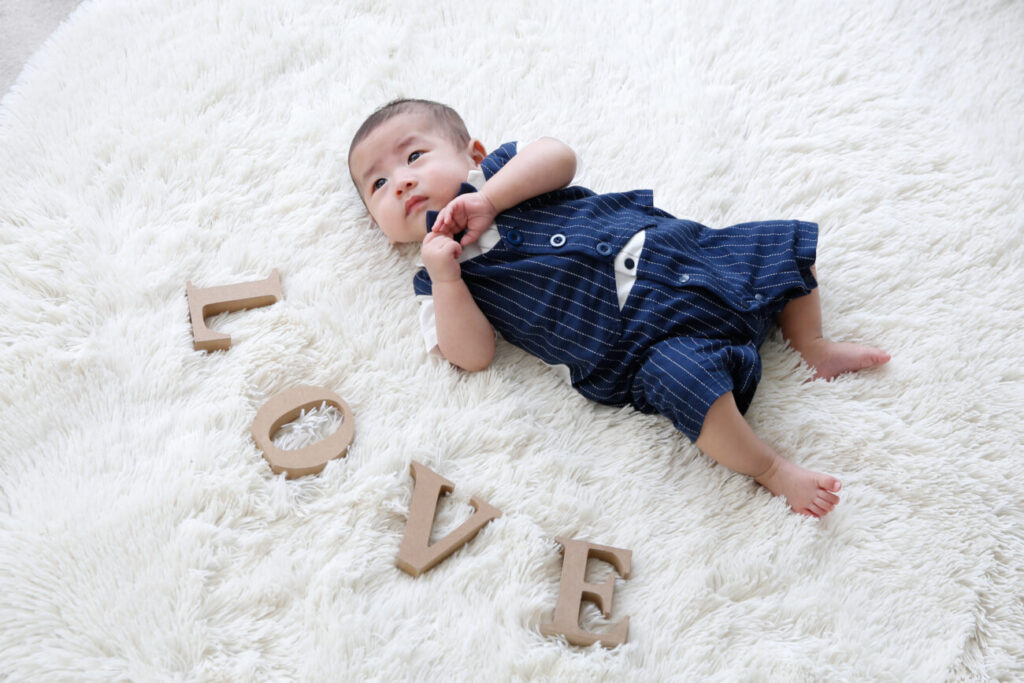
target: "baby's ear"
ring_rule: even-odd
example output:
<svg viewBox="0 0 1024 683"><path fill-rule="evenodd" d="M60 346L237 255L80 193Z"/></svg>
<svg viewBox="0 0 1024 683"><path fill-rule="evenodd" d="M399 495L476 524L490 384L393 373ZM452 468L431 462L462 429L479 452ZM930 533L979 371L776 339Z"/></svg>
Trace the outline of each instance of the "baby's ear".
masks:
<svg viewBox="0 0 1024 683"><path fill-rule="evenodd" d="M469 151L471 157L478 166L487 155L484 145L479 140L474 138L469 142Z"/></svg>

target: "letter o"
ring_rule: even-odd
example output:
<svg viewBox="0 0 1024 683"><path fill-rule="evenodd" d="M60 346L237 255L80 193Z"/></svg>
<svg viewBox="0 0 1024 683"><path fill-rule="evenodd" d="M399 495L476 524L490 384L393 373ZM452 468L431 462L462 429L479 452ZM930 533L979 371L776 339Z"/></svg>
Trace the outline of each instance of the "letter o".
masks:
<svg viewBox="0 0 1024 683"><path fill-rule="evenodd" d="M259 409L253 422L252 433L256 445L260 448L275 474L284 472L289 479L320 472L329 460L344 456L354 437L354 421L351 410L345 401L327 388L304 385L285 390L275 395ZM325 402L331 405L343 413L343 422L335 433L315 443L296 450L289 451L278 448L272 443L271 438L281 426L297 418L301 412L318 406Z"/></svg>

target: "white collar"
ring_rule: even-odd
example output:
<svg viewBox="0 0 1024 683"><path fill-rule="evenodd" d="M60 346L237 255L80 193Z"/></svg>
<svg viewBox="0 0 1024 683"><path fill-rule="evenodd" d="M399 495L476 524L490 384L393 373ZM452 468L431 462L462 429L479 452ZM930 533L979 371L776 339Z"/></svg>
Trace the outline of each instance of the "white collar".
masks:
<svg viewBox="0 0 1024 683"><path fill-rule="evenodd" d="M458 258L460 263L486 253L500 241L500 234L494 222L480 235L477 241L469 245L464 246L462 252ZM478 169L472 169L467 176L467 182L472 185L480 192L486 182L483 172ZM417 262L420 267L424 265L421 260Z"/></svg>
<svg viewBox="0 0 1024 683"><path fill-rule="evenodd" d="M495 223L492 223L479 237L477 241L464 247L462 252L458 259L460 263L484 254L496 245L500 239L500 235ZM472 185L479 191L483 188L486 182L483 172L478 169L474 169L468 172L467 182Z"/></svg>

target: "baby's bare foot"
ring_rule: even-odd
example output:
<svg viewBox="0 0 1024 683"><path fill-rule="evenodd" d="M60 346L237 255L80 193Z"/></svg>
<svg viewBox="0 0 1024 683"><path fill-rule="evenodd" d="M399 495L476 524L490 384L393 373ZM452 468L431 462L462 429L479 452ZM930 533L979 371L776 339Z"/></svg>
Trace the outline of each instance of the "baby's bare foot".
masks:
<svg viewBox="0 0 1024 683"><path fill-rule="evenodd" d="M842 373L861 370L881 365L889 361L891 356L880 349L864 345L842 342L833 342L823 339L818 339L798 349L805 361L815 369L814 379L830 380Z"/></svg>
<svg viewBox="0 0 1024 683"><path fill-rule="evenodd" d="M833 477L805 469L788 461L781 457L775 456L773 463L766 473L754 479L774 494L784 496L794 512L819 518L830 512L839 501L839 497L835 495L841 488L841 483Z"/></svg>

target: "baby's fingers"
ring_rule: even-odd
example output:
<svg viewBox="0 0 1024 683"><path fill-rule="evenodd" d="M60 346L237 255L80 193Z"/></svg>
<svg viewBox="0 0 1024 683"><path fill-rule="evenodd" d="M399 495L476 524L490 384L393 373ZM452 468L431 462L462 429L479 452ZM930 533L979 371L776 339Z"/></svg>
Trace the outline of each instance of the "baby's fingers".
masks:
<svg viewBox="0 0 1024 683"><path fill-rule="evenodd" d="M446 208L439 212L431 229L431 233L444 234L450 235L450 222L447 216L447 208Z"/></svg>
<svg viewBox="0 0 1024 683"><path fill-rule="evenodd" d="M442 229L448 234L453 235L465 226L465 211L460 202L454 202L447 205L439 216L439 221L443 216L444 220Z"/></svg>
<svg viewBox="0 0 1024 683"><path fill-rule="evenodd" d="M462 246L466 246L471 244L477 241L481 232L480 230L469 228L463 236L459 242Z"/></svg>
<svg viewBox="0 0 1024 683"><path fill-rule="evenodd" d="M456 201L448 205L452 208L451 219L455 226L461 228L465 227L467 219L466 209L463 201Z"/></svg>

